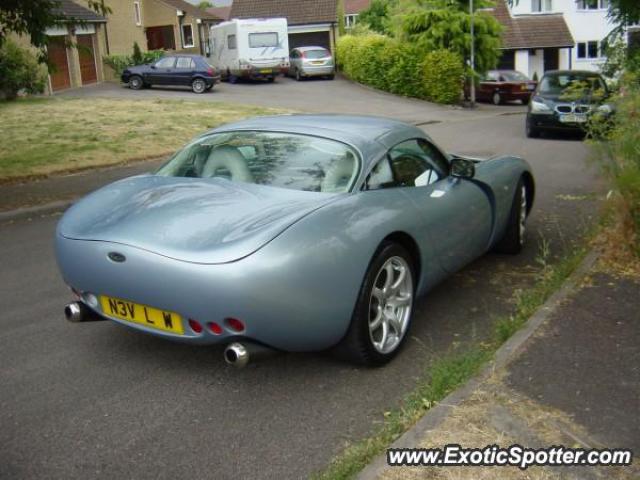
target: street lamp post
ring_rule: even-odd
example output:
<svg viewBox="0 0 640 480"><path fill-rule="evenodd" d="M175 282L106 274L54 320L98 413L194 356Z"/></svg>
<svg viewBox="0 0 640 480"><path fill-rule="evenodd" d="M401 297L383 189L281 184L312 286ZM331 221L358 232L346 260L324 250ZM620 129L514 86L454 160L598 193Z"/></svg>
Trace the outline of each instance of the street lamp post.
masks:
<svg viewBox="0 0 640 480"><path fill-rule="evenodd" d="M470 59L471 76L470 81L470 100L471 108L475 107L476 96L475 85L475 49L474 26L474 15L473 0L470 0L470 34L471 38Z"/></svg>

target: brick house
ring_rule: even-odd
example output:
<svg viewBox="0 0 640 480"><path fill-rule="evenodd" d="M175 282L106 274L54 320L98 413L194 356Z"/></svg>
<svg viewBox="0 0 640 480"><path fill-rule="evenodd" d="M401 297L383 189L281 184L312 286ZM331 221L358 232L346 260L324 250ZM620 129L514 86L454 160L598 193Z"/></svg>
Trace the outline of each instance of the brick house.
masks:
<svg viewBox="0 0 640 480"><path fill-rule="evenodd" d="M294 48L300 46L321 46L333 51L338 34L337 17L338 0L234 0L231 9L230 18L271 18L284 17L288 20L289 47Z"/></svg>

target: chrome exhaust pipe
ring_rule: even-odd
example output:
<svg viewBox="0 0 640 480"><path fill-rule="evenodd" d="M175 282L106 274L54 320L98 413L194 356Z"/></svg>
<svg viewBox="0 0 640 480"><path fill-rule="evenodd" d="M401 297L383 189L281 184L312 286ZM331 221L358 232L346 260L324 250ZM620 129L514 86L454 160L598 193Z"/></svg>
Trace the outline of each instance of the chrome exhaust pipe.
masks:
<svg viewBox="0 0 640 480"><path fill-rule="evenodd" d="M234 342L227 346L224 351L224 358L227 363L237 368L243 368L252 360L274 354L275 351L265 346L253 343L246 343Z"/></svg>
<svg viewBox="0 0 640 480"><path fill-rule="evenodd" d="M106 320L106 319L97 314L81 302L72 302L65 306L64 310L65 318L69 321L75 323L91 321L95 321Z"/></svg>

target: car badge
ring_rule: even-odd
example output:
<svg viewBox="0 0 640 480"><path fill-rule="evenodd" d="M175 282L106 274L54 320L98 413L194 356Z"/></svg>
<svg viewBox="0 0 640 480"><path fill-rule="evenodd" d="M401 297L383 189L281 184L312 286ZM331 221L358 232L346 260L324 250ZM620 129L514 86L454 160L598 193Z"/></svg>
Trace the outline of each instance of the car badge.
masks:
<svg viewBox="0 0 640 480"><path fill-rule="evenodd" d="M126 258L123 254L116 252L109 252L108 254L108 258L113 261L119 263L123 263L126 259Z"/></svg>

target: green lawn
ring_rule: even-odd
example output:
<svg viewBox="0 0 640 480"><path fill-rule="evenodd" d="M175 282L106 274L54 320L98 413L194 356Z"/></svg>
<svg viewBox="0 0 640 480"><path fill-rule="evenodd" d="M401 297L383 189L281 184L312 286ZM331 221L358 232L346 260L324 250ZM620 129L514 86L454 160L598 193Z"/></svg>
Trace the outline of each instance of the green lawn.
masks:
<svg viewBox="0 0 640 480"><path fill-rule="evenodd" d="M236 105L213 102L199 102L175 100L138 100L95 98L88 99L72 98L39 98L0 103L0 180L13 179L21 177L47 175L57 172L123 163L166 155L174 151L195 135L222 124L253 116L286 112L279 110L243 105Z"/></svg>

